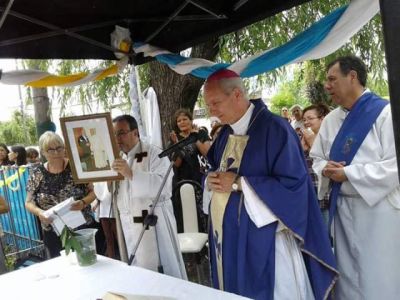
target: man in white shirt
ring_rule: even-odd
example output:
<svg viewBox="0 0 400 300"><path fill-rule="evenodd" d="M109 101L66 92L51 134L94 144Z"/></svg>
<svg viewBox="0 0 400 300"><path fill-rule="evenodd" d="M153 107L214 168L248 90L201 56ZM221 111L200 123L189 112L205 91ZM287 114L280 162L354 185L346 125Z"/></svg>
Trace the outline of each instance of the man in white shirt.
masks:
<svg viewBox="0 0 400 300"><path fill-rule="evenodd" d="M140 141L137 123L131 115L123 115L113 119L114 131L118 145L122 153L122 157L115 160L112 164L112 168L124 176L124 180L120 183L117 198L117 203L126 244L129 257L131 255L143 226L144 219L150 209L169 166L169 160L165 158L159 158L160 149ZM161 264L165 274L179 278L186 279L186 273L178 242L176 224L171 201L171 176L169 176L154 212L158 219L156 227L147 227L135 256L134 265L156 271Z"/></svg>
<svg viewBox="0 0 400 300"><path fill-rule="evenodd" d="M290 110L292 118L291 125L296 132L296 133L301 134L301 129L304 129L304 127L302 115L302 108L300 105L296 104L290 108Z"/></svg>
<svg viewBox="0 0 400 300"><path fill-rule="evenodd" d="M400 292L399 280L400 276L400 191L390 106L387 102L366 89L367 72L364 63L357 57L349 56L336 59L328 67L326 88L332 99L339 107L326 116L310 152L310 156L314 159L313 167L319 178L319 194L322 195L331 190L330 199L330 219L333 223L335 253L337 258L340 275L337 288L335 292L336 299L398 299Z"/></svg>

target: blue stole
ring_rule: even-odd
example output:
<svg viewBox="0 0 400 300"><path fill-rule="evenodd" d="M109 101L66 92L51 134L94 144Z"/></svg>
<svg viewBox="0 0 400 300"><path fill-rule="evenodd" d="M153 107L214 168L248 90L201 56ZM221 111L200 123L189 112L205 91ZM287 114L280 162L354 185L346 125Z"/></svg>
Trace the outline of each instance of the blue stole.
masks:
<svg viewBox="0 0 400 300"><path fill-rule="evenodd" d="M388 103L373 93L367 92L362 95L354 105L345 119L332 145L330 152L330 160L337 162L346 161L346 166L350 165L353 159L368 133L371 129L377 118ZM329 224L330 225L336 212L337 200L342 183L338 182L332 182L332 187L330 195Z"/></svg>

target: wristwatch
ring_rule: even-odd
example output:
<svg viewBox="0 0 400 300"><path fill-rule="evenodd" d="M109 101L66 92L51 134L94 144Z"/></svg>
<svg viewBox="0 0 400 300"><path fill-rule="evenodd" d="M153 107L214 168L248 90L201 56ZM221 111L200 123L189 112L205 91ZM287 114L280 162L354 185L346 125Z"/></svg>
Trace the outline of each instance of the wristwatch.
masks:
<svg viewBox="0 0 400 300"><path fill-rule="evenodd" d="M232 182L232 186L231 186L233 191L237 192L239 188L238 179L239 181L240 176L241 175L237 174L233 183Z"/></svg>

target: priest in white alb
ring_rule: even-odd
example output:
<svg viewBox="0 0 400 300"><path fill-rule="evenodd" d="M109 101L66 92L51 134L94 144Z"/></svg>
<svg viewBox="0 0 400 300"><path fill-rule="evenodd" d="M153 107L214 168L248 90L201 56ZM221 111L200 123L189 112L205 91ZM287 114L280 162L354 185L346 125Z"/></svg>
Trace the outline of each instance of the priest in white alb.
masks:
<svg viewBox="0 0 400 300"><path fill-rule="evenodd" d="M112 164L112 168L124 176L124 180L120 182L116 198L123 232L127 248L128 256L132 255L139 236L142 230L145 218L154 202L159 188L169 167L169 159L157 157L161 149L143 142L140 139L136 120L131 115L123 115L113 119L114 130L118 145L122 152L122 158L116 158ZM161 193L160 199L155 208L154 213L158 218L156 226L150 226L146 229L133 260L133 265L156 271L162 268L165 274L183 279L187 279L185 268L180 250L177 234L176 222L173 211L171 199L172 177L169 176Z"/></svg>
<svg viewBox="0 0 400 300"><path fill-rule="evenodd" d="M324 118L322 125L310 153L314 161L313 167L319 177L319 195L330 192L330 221L340 276L335 293L335 300L380 299L390 300L399 299L400 291L400 190L391 114L389 102L372 93L366 88L367 71L363 62L357 57L349 56L336 59L328 66L327 81L325 86L333 101L339 106Z"/></svg>

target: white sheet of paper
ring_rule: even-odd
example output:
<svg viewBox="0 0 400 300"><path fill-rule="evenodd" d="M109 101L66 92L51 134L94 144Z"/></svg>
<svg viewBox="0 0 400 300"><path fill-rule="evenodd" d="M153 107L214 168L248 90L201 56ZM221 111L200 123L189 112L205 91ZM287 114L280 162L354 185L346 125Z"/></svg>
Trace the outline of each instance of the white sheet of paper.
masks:
<svg viewBox="0 0 400 300"><path fill-rule="evenodd" d="M52 226L53 226L55 232L60 235L65 225L73 229L74 229L86 222L81 211L74 211L70 210L71 206L74 201L74 197L71 197L42 213L47 217L53 218Z"/></svg>

